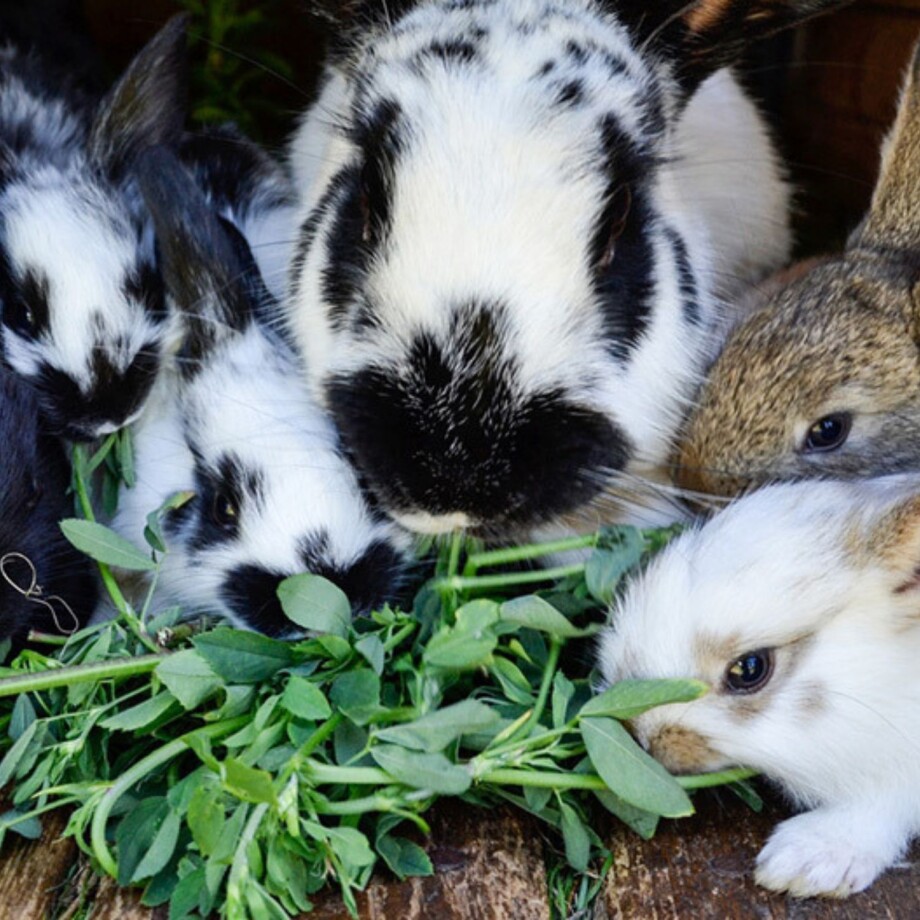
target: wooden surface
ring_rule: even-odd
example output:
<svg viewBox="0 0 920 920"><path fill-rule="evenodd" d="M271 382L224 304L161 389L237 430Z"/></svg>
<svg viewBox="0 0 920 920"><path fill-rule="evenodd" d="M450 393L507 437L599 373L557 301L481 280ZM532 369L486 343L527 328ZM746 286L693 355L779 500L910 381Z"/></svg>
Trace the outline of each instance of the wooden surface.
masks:
<svg viewBox="0 0 920 920"><path fill-rule="evenodd" d="M752 877L753 860L773 826L787 813L773 801L761 815L755 815L729 793L699 795L697 817L679 822L665 822L654 840L646 842L620 827L608 834L616 862L592 917L580 920L890 920L920 919L920 868L914 865L889 871L870 891L844 901L799 901L775 895L755 887ZM549 920L545 858L556 842L528 817L500 809L488 810L454 804L432 812L432 837L424 843L438 871L434 877L400 882L381 872L359 898L361 920ZM90 920L165 920L167 911L139 908L137 892L118 890L111 880L97 880L85 867L72 843L55 840L64 822L59 818L49 821L44 838L36 843L7 842L0 864L0 920L70 920L85 904L93 904ZM345 920L348 916L338 897L331 893L317 898L312 920Z"/></svg>

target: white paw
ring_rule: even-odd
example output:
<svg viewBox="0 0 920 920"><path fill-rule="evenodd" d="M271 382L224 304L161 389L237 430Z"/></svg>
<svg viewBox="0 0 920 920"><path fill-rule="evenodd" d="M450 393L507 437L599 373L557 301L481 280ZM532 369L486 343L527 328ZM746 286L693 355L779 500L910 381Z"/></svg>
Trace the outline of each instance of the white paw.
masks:
<svg viewBox="0 0 920 920"><path fill-rule="evenodd" d="M787 820L778 826L757 858L755 880L761 886L798 897L826 896L843 898L867 888L892 861L888 853L881 854L871 839L862 839L830 816L813 812Z"/></svg>

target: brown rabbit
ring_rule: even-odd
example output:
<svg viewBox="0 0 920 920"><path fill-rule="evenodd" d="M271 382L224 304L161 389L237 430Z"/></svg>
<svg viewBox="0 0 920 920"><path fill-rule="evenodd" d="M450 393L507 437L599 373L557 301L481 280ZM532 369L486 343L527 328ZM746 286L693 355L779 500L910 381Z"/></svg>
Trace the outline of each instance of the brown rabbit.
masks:
<svg viewBox="0 0 920 920"><path fill-rule="evenodd" d="M768 302L734 330L704 386L677 450L676 479L686 489L730 496L768 481L822 476L855 477L920 468L920 45L916 46L893 127L883 147L881 169L869 213L840 256L821 262L769 295Z"/></svg>

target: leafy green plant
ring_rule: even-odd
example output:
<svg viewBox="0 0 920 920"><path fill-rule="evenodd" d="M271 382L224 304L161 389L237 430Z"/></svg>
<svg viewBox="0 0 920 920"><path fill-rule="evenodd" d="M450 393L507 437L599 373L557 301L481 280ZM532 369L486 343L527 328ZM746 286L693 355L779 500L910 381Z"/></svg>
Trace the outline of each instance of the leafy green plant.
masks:
<svg viewBox="0 0 920 920"><path fill-rule="evenodd" d="M441 797L454 796L475 805L509 801L558 830L569 869L552 870L557 907L587 904L601 886L583 875L592 863L610 859L590 820L595 808L607 809L644 837L653 834L659 818L690 815L692 789L745 779L745 771L674 778L640 748L620 723L653 706L695 699L707 686L684 680L623 682L594 695L588 676L567 675L559 663L565 646L597 631L595 613L607 604L624 572L665 543L671 533L612 528L590 537L486 552L458 537L435 549L432 576L419 588L411 611L387 607L353 621L348 600L336 586L318 576L300 575L283 582L278 591L286 614L306 632L301 641L287 643L218 624L184 624L177 609L158 610L152 588L137 610L121 594L109 566L147 573L153 579L166 547L158 523L162 508L148 519L149 552L138 552L97 522L75 519L61 525L72 542L99 562L118 616L66 639L36 636L50 651L26 650L0 672L0 710L5 737L0 783L11 786L12 809L0 817L0 840L7 831L35 838L42 814L60 807L73 809L66 832L120 885L142 885L145 905L168 904L171 920L217 912L228 918L283 918L311 909L310 897L330 880L339 885L346 906L356 915L355 894L381 864L401 878L434 871L425 851L402 832L405 825L428 831L424 812ZM75 485L80 504L91 518L88 474L109 456L77 454ZM588 561L528 571L520 568L544 555L589 550Z"/></svg>
<svg viewBox="0 0 920 920"><path fill-rule="evenodd" d="M260 45L260 38L272 25L281 6L281 0L261 0L254 2L239 0L180 0L180 5L192 15L189 41L192 58L191 81L191 98L197 100L191 118L202 123L234 122L245 132L258 138L262 123L285 121L287 112L263 90L266 77L288 83L294 78L289 62Z"/></svg>

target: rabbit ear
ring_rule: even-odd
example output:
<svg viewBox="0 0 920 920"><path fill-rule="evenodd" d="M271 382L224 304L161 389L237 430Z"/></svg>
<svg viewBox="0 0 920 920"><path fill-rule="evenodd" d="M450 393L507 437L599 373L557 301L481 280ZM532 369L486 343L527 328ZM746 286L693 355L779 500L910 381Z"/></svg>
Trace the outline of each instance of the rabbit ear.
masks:
<svg viewBox="0 0 920 920"><path fill-rule="evenodd" d="M920 43L915 49L904 85L895 122L883 146L881 166L869 213L863 225L851 241L851 247L881 248L887 251L902 252L920 280L917 251L920 246Z"/></svg>
<svg viewBox="0 0 920 920"><path fill-rule="evenodd" d="M920 592L920 494L907 494L892 504L888 504L882 513L870 522L861 540L857 541L859 560L865 566L878 565L890 576L891 591L896 594Z"/></svg>
<svg viewBox="0 0 920 920"><path fill-rule="evenodd" d="M188 73L186 35L189 17L186 13L172 18L137 55L100 104L90 130L89 143L90 158L101 171L117 181L122 178L133 160L142 150L157 144L176 145L180 139L186 116Z"/></svg>
<svg viewBox="0 0 920 920"><path fill-rule="evenodd" d="M187 170L168 148L156 147L144 152L137 160L135 170L144 199L153 218L163 275L168 293L183 317L184 331L183 357L189 359L190 371L216 345L248 327L263 288L247 244L241 234L213 210ZM259 284L252 277L254 272Z"/></svg>
<svg viewBox="0 0 920 920"><path fill-rule="evenodd" d="M755 42L833 8L847 5L851 0L689 0L660 0L651 4L644 0L608 0L606 5L613 14L629 25L651 50L660 49L677 62L676 75L684 88L691 92L704 79L716 70L733 63Z"/></svg>

